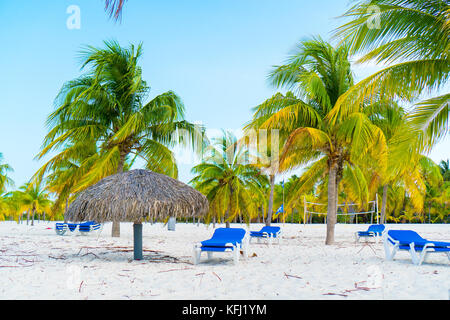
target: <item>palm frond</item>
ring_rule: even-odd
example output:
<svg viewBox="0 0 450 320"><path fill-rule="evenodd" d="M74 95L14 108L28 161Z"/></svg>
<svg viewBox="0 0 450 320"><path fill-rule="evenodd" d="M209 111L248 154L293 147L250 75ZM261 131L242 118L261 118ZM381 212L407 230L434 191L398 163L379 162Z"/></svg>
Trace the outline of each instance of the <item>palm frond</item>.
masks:
<svg viewBox="0 0 450 320"><path fill-rule="evenodd" d="M438 141L449 132L449 121L450 109L449 105L450 99L450 94L445 94L422 101L416 105L414 110L410 113L409 119L416 130L423 133L424 137L428 142L429 149Z"/></svg>

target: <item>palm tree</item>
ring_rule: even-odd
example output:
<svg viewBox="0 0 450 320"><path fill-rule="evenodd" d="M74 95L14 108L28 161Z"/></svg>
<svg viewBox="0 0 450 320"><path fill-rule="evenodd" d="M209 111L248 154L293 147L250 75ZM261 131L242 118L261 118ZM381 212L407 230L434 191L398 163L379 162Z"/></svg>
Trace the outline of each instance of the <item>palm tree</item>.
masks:
<svg viewBox="0 0 450 320"><path fill-rule="evenodd" d="M410 100L417 97L422 93L430 94L442 88L448 81L450 73L450 30L448 1L444 0L365 0L357 3L342 16L352 20L337 29L336 35L350 44L351 54L363 54L357 62L362 63L370 61L388 66L359 82L340 98L333 113L334 118L342 113L349 113L359 110L361 101L370 97L379 98L380 96L386 98L397 97ZM418 103L411 116L411 120L417 129L424 132L430 146L448 132L450 94L446 93ZM374 15L374 7L378 12Z"/></svg>
<svg viewBox="0 0 450 320"><path fill-rule="evenodd" d="M257 167L248 163L248 153L231 133L225 132L222 138L214 139L212 144L208 150L209 154L202 162L192 168L192 172L197 175L190 182L198 190L207 196L210 204L210 208L208 216L208 220L215 219L226 222L226 227L230 227L230 223L237 215L241 214L248 223L252 217L257 217L260 201L264 199L264 195L262 191L262 186L267 183L267 176L261 175Z"/></svg>
<svg viewBox="0 0 450 320"><path fill-rule="evenodd" d="M5 195L1 195L0 198L0 221L5 220L6 216L9 215L9 206L6 198Z"/></svg>
<svg viewBox="0 0 450 320"><path fill-rule="evenodd" d="M8 173L13 171L13 170L10 165L6 164L8 163L3 163L3 156L1 152L0 154L0 219L3 220L10 212L10 202L8 196L8 194L4 194L5 191L8 186L12 186L13 182L11 178L9 176L8 178Z"/></svg>
<svg viewBox="0 0 450 320"><path fill-rule="evenodd" d="M402 185L409 194L415 209L419 211L423 210L423 198L424 186L419 164L421 157L418 136L413 130L407 120L407 115L403 107L393 101L385 101L371 105L367 110L369 119L382 130L387 142L388 154L386 170L382 172L368 168L365 170L368 174L367 180L370 181L369 187L369 191L373 196L381 187L382 193L381 222L385 222L387 209L387 200L389 189L389 185Z"/></svg>
<svg viewBox="0 0 450 320"><path fill-rule="evenodd" d="M440 173L439 168L432 160L427 157L419 154L411 163L405 164L405 171L398 176L390 180L389 185L385 185L386 191L383 195L383 207L385 207L385 213L381 220L382 223L388 220L393 220L395 214L397 218L406 211L414 213L414 216L422 221L426 220L424 214L425 214L424 207L428 204L428 213L430 216L430 208L432 202L439 201L436 193L442 184L442 177Z"/></svg>
<svg viewBox="0 0 450 320"><path fill-rule="evenodd" d="M439 165L444 181L450 181L450 161L448 158L446 161L442 160L441 161Z"/></svg>
<svg viewBox="0 0 450 320"><path fill-rule="evenodd" d="M41 186L37 184L27 183L19 188L22 193L20 197L20 201L23 209L27 210L28 213L27 218L27 225L28 223L28 216L31 212L31 225L34 226L34 220L36 213L40 213L49 212L52 204L52 202L49 198L49 196Z"/></svg>
<svg viewBox="0 0 450 320"><path fill-rule="evenodd" d="M39 160L54 149L61 149L65 152L75 152L74 157L79 160L83 157L76 153L81 152L80 143L95 143L98 150L82 160L89 168L71 189L72 194L82 190L111 174L123 172L127 157L134 156L144 160L146 168L176 178L178 173L175 157L170 148L178 144L185 146L191 145L194 150L200 151L203 141L203 129L184 120L184 106L180 98L172 91L165 92L145 103L150 88L142 78L142 71L137 62L142 54L142 45L123 48L115 41L105 41L105 49L88 46L81 52L82 68L91 67L87 74L66 83L56 98L57 109L48 117L47 124L51 129L45 138L42 151L36 156ZM120 223L113 223L113 236L120 236ZM51 165L47 163L43 167Z"/></svg>
<svg viewBox="0 0 450 320"><path fill-rule="evenodd" d="M426 193L424 196L424 207L426 206L428 210L428 221L432 220L431 219L431 210L433 205L441 203L440 195L445 194L445 182L444 178L442 174L442 167L433 162L431 159L425 158L427 159L424 163L422 173L426 187Z"/></svg>
<svg viewBox="0 0 450 320"><path fill-rule="evenodd" d="M14 190L3 195L0 200L3 204L3 209L5 213L5 216L9 216L14 219L19 223L22 219L23 213L26 209L22 201L23 196L23 192L19 190Z"/></svg>
<svg viewBox="0 0 450 320"><path fill-rule="evenodd" d="M5 192L6 188L7 187L13 185L13 181L9 176L8 178L8 173L13 171L12 167L6 163L2 163L3 161L3 156L1 152L0 155L0 195Z"/></svg>
<svg viewBox="0 0 450 320"><path fill-rule="evenodd" d="M289 135L291 128L279 128L265 132L264 123L277 112L284 108L300 103L299 99L291 92L284 94L278 92L270 98L252 109L254 113L251 121L245 125L244 130L245 134L244 137L255 141L249 141L251 146L255 147L256 161L261 170L269 176L270 191L268 199L267 214L265 224L269 227L272 220L274 197L274 193L276 176L279 172L279 155Z"/></svg>
<svg viewBox="0 0 450 320"><path fill-rule="evenodd" d="M291 131L290 135L283 149L280 160L280 171L286 171L304 165L310 162L315 161L301 177L301 183L311 186L324 176L328 176L327 183L328 206L327 211L327 234L325 244L334 244L334 230L336 219L338 196L338 188L345 171L355 185L355 192L364 193L363 199L367 202L367 184L359 164L370 159L375 159L382 167L385 163L386 153L385 138L382 131L372 123L366 114L359 112L352 113L333 123L329 119L329 114L337 101L353 84L353 79L348 58L348 48L345 44L334 48L328 43L319 38L302 41L288 60L286 64L275 68L269 76L273 84L278 87L284 87L297 90L297 99L294 104L282 108L267 119L261 127L266 128L278 128Z"/></svg>
<svg viewBox="0 0 450 320"><path fill-rule="evenodd" d="M105 0L105 11L107 11L108 12L110 17L114 17L114 18L116 21L121 19L122 11L123 11L123 7L126 1L127 0Z"/></svg>
<svg viewBox="0 0 450 320"><path fill-rule="evenodd" d="M31 179L32 183L40 184L43 180L46 190L56 195L56 199L51 210L52 215L55 216L62 212L62 210L66 211L73 195L75 195L75 187L79 185L81 180L91 169L96 157L94 157L98 151L95 141L86 140L67 144L64 150L57 154L48 161L35 173Z"/></svg>

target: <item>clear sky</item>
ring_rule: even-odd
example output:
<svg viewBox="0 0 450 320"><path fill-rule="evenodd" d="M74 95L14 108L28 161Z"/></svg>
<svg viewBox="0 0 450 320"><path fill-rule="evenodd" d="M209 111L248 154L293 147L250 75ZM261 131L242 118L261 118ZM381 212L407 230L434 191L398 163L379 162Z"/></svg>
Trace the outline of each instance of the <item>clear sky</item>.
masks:
<svg viewBox="0 0 450 320"><path fill-rule="evenodd" d="M287 55L300 40L315 35L330 39L331 31L344 22L336 18L347 10L350 3L346 0L305 1L301 0L130 0L126 3L121 23L115 23L104 13L104 0L26 0L20 1L0 0L0 36L2 47L0 54L1 75L0 80L0 152L15 171L11 175L16 187L26 182L44 162L33 160L39 151L46 133L45 120L54 108L53 101L64 82L77 77L81 74L77 54L83 44L101 46L104 40L115 39L123 46L142 42L144 50L140 63L143 70L143 77L151 87L150 97L172 89L182 98L186 108L186 120L203 123L209 130L239 130L251 117L250 109L277 92L267 84L266 77L271 66L282 63ZM436 162L450 157L450 136L435 147L430 156ZM66 11L72 4L80 8L80 29L67 28L67 21L73 14ZM180 180L187 182L191 176L189 170L194 165L180 161ZM357 66L354 70L358 79L369 74L374 68Z"/></svg>

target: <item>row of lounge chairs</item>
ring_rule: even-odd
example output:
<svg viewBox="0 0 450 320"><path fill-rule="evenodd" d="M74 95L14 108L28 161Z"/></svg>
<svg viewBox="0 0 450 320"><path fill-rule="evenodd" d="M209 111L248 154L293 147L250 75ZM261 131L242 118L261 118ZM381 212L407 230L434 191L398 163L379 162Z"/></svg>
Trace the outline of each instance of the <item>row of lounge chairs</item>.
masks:
<svg viewBox="0 0 450 320"><path fill-rule="evenodd" d="M376 225L372 225L365 231L359 231L355 233L355 239L357 242L361 238L375 238L376 242L381 238L383 241L386 260L393 260L396 253L400 250L404 250L409 251L412 262L416 265L421 265L429 253L446 253L450 261L450 242L432 241L421 237L417 232L410 230L391 230L387 231L384 225L380 224ZM248 255L248 246L252 238L261 239L267 239L271 244L274 239L280 240L281 236L281 231L279 227L269 227L265 226L259 231L252 231L248 234L243 228L220 228L216 229L211 239L203 241L194 245L193 260L195 265L200 262L201 251L207 252L209 260L215 252L232 252L235 265L238 262L241 249L245 260Z"/></svg>
<svg viewBox="0 0 450 320"><path fill-rule="evenodd" d="M373 237L378 242L381 238L383 241L386 260L393 260L397 252L402 250L410 253L412 262L416 265L421 265L425 260L429 253L446 253L450 261L450 242L434 241L428 240L422 237L414 231L410 230L387 230L383 224L370 225L366 231L359 231L355 233L355 242L357 242L362 238L368 239ZM261 230L248 232L242 228L217 228L210 239L194 244L193 260L194 264L200 263L201 252L207 252L208 260L212 258L214 252L229 252L233 254L233 260L236 265L239 260L241 250L245 260L248 255L248 248L253 238L256 239L259 244L261 240L266 240L270 246L275 240L280 244L281 234L281 228L276 226L264 226ZM101 233L102 224L91 221L80 223L56 223L55 230L58 235L64 235L66 232L77 233L84 235L95 231Z"/></svg>
<svg viewBox="0 0 450 320"><path fill-rule="evenodd" d="M63 235L67 233L65 232L69 232L73 234L77 234L86 235L91 232L96 231L100 234L102 226L101 224L94 221L86 221L88 222L78 223L56 223L55 228L55 232L59 235Z"/></svg>

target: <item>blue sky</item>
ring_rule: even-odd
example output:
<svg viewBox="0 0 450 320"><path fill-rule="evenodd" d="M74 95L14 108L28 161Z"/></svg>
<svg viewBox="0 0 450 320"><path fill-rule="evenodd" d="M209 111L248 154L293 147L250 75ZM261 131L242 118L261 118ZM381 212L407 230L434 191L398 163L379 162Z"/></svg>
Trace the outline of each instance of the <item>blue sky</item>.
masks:
<svg viewBox="0 0 450 320"><path fill-rule="evenodd" d="M143 43L144 53L140 63L143 70L143 77L151 87L150 97L172 89L182 98L186 108L186 118L190 121L203 123L209 130L229 129L238 131L251 117L251 108L277 92L267 84L266 77L271 66L282 63L294 46L302 39L317 35L329 40L332 30L344 22L336 18L349 8L349 1L326 0L320 1L286 0L177 0L157 1L129 0L126 4L121 23L115 23L106 16L103 0L13 1L1 0L0 5L0 37L2 44L0 55L1 72L0 85L2 89L0 104L0 150L5 159L15 170L11 175L17 187L26 182L43 163L33 159L39 151L46 133L45 120L54 108L53 101L64 82L77 77L81 74L77 54L83 44L101 46L104 40L115 39L123 45ZM430 157L437 162L449 157L450 141L448 137L431 151ZM80 7L80 29L68 29L66 23L70 16L66 11L71 4ZM187 182L190 177L191 164L180 163L180 180ZM358 79L373 72L373 67L356 67L355 72Z"/></svg>

